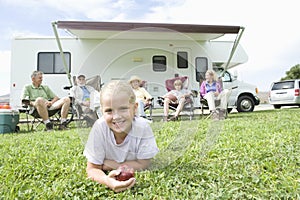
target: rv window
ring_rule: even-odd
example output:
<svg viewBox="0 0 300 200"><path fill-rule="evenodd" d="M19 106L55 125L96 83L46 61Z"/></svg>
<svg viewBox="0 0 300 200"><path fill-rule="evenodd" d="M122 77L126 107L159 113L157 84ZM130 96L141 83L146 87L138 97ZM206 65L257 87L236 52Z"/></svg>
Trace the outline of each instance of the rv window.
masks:
<svg viewBox="0 0 300 200"><path fill-rule="evenodd" d="M59 52L39 52L38 55L37 69L44 72L46 74L66 74L65 68ZM68 68L69 73L71 68L71 56L69 52L64 52L64 54Z"/></svg>
<svg viewBox="0 0 300 200"><path fill-rule="evenodd" d="M153 66L153 71L159 72L163 72L166 71L166 56L153 56L152 60Z"/></svg>
<svg viewBox="0 0 300 200"><path fill-rule="evenodd" d="M188 53L186 52L177 52L177 67L180 68L188 68Z"/></svg>
<svg viewBox="0 0 300 200"><path fill-rule="evenodd" d="M205 74L208 69L208 59L205 57L196 57L195 63L196 65L196 80L199 82L205 80Z"/></svg>

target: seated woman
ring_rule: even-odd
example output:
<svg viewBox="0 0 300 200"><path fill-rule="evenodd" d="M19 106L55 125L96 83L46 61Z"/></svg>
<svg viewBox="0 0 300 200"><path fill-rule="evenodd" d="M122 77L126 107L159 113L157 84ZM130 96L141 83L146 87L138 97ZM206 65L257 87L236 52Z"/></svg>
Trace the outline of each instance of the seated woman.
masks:
<svg viewBox="0 0 300 200"><path fill-rule="evenodd" d="M146 118L146 116L144 110L145 105L150 101L151 101L152 97L146 90L145 88L141 87L140 86L142 82L142 80L137 76L132 76L129 81L130 84L136 96L136 101L138 104L138 116L145 118Z"/></svg>
<svg viewBox="0 0 300 200"><path fill-rule="evenodd" d="M221 120L225 119L225 114L227 107L227 103L229 95L230 95L229 90L225 89L225 90L222 89L222 85L217 80L216 73L212 70L207 70L205 77L206 80L202 82L202 83L200 87L200 93L203 98L207 100L208 106L210 111L212 115L211 115L213 120ZM215 100L220 100L220 109L216 110Z"/></svg>
<svg viewBox="0 0 300 200"><path fill-rule="evenodd" d="M174 121L178 120L178 117L183 108L186 101L186 97L188 97L192 94L191 91L188 90L183 88L183 84L182 81L178 79L174 83L174 87L175 89L170 91L166 94L163 96L164 100L164 116L163 120L166 121ZM168 116L169 110L169 106L171 103L174 104L178 104L174 116L169 119Z"/></svg>

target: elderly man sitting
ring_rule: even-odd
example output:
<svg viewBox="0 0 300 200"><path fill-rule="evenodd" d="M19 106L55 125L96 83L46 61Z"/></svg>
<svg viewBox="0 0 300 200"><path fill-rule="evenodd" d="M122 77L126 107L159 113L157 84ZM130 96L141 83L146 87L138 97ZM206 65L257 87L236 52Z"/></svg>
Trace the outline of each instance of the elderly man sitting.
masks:
<svg viewBox="0 0 300 200"><path fill-rule="evenodd" d="M91 125L96 121L98 117L95 111L100 108L100 96L99 92L89 85L86 85L86 79L85 75L81 74L76 78L76 84L78 85L73 86L70 91L70 96L74 98L75 105L80 112L80 114L83 114L85 120Z"/></svg>
<svg viewBox="0 0 300 200"><path fill-rule="evenodd" d="M24 87L22 96L22 100L26 99L31 107L31 113L37 112L42 119L46 127L46 130L49 131L53 130L53 123L50 121L48 113L52 111L52 110L56 110L61 108L61 123L59 127L59 130L67 129L67 117L70 105L70 98L68 97L60 98L55 94L52 91L48 86L42 85L43 77L43 72L39 71L34 71L31 75L32 84L28 85Z"/></svg>

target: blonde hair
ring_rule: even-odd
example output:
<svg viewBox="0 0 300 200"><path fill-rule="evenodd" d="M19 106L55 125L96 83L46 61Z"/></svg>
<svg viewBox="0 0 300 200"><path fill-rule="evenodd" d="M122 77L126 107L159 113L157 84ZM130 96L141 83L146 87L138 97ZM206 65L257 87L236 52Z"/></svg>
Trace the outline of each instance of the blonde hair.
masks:
<svg viewBox="0 0 300 200"><path fill-rule="evenodd" d="M121 92L123 92L127 94L129 98L129 103L133 103L134 104L136 100L136 97L132 88L129 83L124 81L118 80L115 80L111 81L101 89L100 96L100 104L103 105L103 97L109 95L109 96L113 96L120 93Z"/></svg>
<svg viewBox="0 0 300 200"><path fill-rule="evenodd" d="M212 75L213 81L217 81L217 76L214 70L208 70L207 69L206 74L209 74L211 77Z"/></svg>
<svg viewBox="0 0 300 200"><path fill-rule="evenodd" d="M174 81L174 86L178 85L182 86L183 84L181 80L179 79Z"/></svg>

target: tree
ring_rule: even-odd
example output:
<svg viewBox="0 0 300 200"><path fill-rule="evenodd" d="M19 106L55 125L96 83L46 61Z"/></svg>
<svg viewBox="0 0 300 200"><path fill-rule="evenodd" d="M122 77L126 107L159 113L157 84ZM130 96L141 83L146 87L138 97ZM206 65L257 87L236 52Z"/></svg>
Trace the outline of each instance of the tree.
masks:
<svg viewBox="0 0 300 200"><path fill-rule="evenodd" d="M298 64L294 66L288 71L286 71L286 77L281 78L281 80L296 79L300 79L300 64Z"/></svg>

